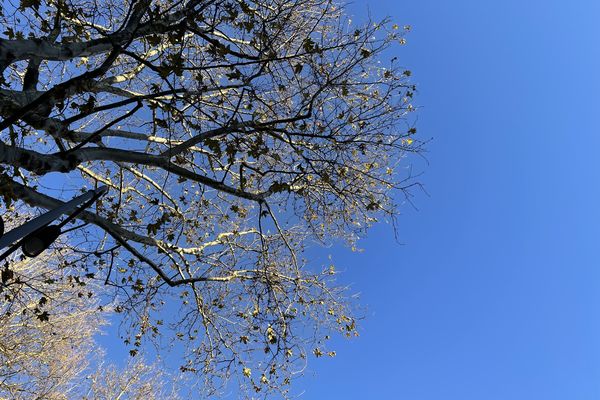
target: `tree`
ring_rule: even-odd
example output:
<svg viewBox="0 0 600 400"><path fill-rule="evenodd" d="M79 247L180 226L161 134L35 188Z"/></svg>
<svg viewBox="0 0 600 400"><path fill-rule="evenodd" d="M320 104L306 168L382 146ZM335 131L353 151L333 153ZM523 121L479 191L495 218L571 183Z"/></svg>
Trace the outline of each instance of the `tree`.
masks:
<svg viewBox="0 0 600 400"><path fill-rule="evenodd" d="M356 326L345 291L334 284L335 267L312 265L302 256L307 243L344 241L351 246L379 218L392 219L398 213L394 192L410 197L410 188L416 185L404 156L422 151L422 143L414 138L415 129L407 119L415 87L407 81L411 74L394 59L383 60L384 51L393 43L404 43L404 31L386 21L355 27L344 15L344 8L329 0L132 0L21 0L19 7L4 4L0 16L6 29L0 42L0 116L0 167L0 190L8 207L16 200L35 207L50 208L60 204L59 195L43 188L61 189L63 194L97 185L107 185L111 190L94 208L78 216L89 225L71 233L68 244L121 301L117 308L132 327L126 340L134 355L145 338L159 337L165 328L171 328L177 341L186 342L181 371L200 372L207 389L218 388L233 377L251 391L285 390L291 378L303 369L308 354L327 355L324 342L334 329L353 336Z"/></svg>
<svg viewBox="0 0 600 400"><path fill-rule="evenodd" d="M72 271L58 267L57 257L50 258L46 254L40 258L24 261L12 260L3 267L0 304L0 398L23 399L41 398L48 399L61 399L60 393L67 394L72 391L71 385L89 364L87 355L91 353L92 337L100 327L103 318L90 301L88 297L89 289L79 285L72 279L68 278ZM48 317L52 314L52 320Z"/></svg>
<svg viewBox="0 0 600 400"><path fill-rule="evenodd" d="M3 267L0 288L0 399L38 399L59 400L80 398L99 399L177 399L176 394L172 392L178 382L160 371L157 364L148 365L139 357L120 370L113 365L106 365L93 338L106 322L112 308L99 304L98 294L103 288L90 279L90 273L80 270L79 266L73 263L72 254L63 250L45 253L36 259L17 258L9 259ZM16 214L18 223L24 220Z"/></svg>

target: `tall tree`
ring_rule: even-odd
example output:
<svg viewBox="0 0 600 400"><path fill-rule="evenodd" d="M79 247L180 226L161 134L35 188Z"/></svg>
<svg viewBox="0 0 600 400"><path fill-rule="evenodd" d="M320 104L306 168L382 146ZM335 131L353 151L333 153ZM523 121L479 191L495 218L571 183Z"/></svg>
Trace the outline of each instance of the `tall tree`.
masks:
<svg viewBox="0 0 600 400"><path fill-rule="evenodd" d="M379 218L393 219L397 212L394 193L407 196L414 183L405 155L420 152L422 143L412 136L416 131L406 118L415 89L396 57L386 61L382 55L391 44L404 43L404 30L383 21L356 27L344 15L344 8L329 0L86 0L21 0L19 5L4 2L0 14L4 38L0 39L0 134L0 191L8 205L17 200L41 208L56 207L71 189L107 184L110 193L79 218L90 226L74 232L69 244L121 298L119 307L132 326L126 341L135 353L145 337L159 336L165 327L173 329L175 338L187 344L181 371L201 372L207 388L217 388L235 375L241 386L257 392L284 388L303 367L308 354L327 355L323 342L334 329L353 336L356 327L344 291L333 284L334 268L310 265L302 256L307 243L343 240L351 246ZM45 188L64 190L61 196Z"/></svg>

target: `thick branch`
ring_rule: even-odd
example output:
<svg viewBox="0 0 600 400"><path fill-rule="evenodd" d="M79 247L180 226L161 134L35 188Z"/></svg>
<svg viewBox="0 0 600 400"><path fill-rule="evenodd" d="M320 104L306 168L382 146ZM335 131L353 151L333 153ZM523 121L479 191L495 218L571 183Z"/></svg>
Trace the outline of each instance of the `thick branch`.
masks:
<svg viewBox="0 0 600 400"><path fill-rule="evenodd" d="M139 2L128 23L123 29L101 38L84 42L66 43L53 43L38 38L30 39L0 39L0 65L5 66L15 62L36 57L46 60L55 61L65 61L80 57L87 57L111 51L116 46L122 46L131 40L149 35L169 32L178 28L174 23L186 17L193 8L199 4L200 0L189 1L184 9L167 15L160 19L148 22L140 25L140 21L152 0L145 0Z"/></svg>

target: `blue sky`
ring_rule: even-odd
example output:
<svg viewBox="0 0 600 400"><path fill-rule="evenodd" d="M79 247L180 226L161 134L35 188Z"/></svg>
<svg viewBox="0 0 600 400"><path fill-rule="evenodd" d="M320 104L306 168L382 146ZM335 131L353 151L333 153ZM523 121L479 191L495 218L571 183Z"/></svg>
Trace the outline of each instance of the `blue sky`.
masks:
<svg viewBox="0 0 600 400"><path fill-rule="evenodd" d="M419 134L433 138L427 156L430 163L421 179L431 196L417 196L418 212L406 206L399 221L401 246L395 243L389 227L377 226L362 244L364 254L337 251L332 255L345 271L341 279L361 293L362 303L369 307L359 339L337 343L337 358L313 360L302 386L306 390L301 399L520 400L585 400L600 399L600 270L598 253L600 233L599 149L600 85L600 1L475 1L461 0L377 1L357 1L349 7L356 15L364 15L368 6L374 18L391 15L396 23L413 25L407 45L395 54L413 73L414 82L419 86Z"/></svg>

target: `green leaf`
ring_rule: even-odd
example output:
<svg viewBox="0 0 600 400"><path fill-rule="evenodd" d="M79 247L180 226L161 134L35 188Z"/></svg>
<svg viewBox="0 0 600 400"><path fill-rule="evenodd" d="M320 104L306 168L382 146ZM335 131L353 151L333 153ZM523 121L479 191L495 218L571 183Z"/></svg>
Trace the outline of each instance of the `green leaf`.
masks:
<svg viewBox="0 0 600 400"><path fill-rule="evenodd" d="M347 87L348 86L344 84L342 87L342 95L344 96L348 96L349 92Z"/></svg>
<svg viewBox="0 0 600 400"><path fill-rule="evenodd" d="M309 37L305 39L303 43L303 48L307 53L311 53L315 51L317 48L317 47L314 41Z"/></svg>
<svg viewBox="0 0 600 400"><path fill-rule="evenodd" d="M266 333L268 342L271 344L276 344L277 342L277 336L275 330L271 327L269 326L267 329Z"/></svg>

